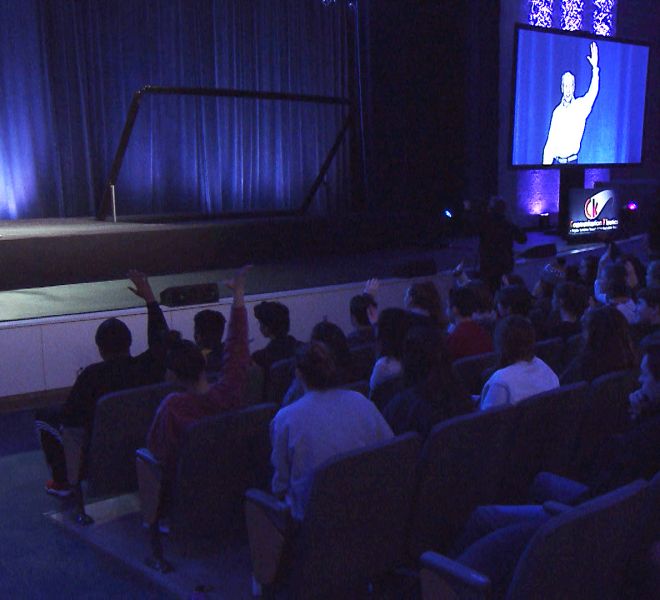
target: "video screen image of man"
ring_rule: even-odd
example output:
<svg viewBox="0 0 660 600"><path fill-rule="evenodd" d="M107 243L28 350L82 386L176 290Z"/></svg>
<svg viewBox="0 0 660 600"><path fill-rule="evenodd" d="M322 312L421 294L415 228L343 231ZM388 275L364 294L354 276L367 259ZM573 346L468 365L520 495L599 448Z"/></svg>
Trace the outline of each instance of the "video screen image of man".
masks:
<svg viewBox="0 0 660 600"><path fill-rule="evenodd" d="M575 98L575 76L569 70L563 74L561 80L562 99L553 111L547 139L543 152L543 164L574 164L578 162L578 157L587 119L591 112L599 90L598 46L594 41L590 46L590 55L586 57L592 68L591 80L587 93L583 96Z"/></svg>

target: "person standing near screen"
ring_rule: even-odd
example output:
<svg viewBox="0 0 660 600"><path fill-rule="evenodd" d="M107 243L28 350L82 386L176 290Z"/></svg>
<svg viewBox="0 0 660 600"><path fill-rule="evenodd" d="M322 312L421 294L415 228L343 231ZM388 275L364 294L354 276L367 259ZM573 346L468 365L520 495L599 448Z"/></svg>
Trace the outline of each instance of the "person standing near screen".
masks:
<svg viewBox="0 0 660 600"><path fill-rule="evenodd" d="M547 140L543 153L543 164L573 164L578 162L578 155L587 119L591 111L599 90L598 46L592 41L590 48L592 54L586 57L592 67L591 83L587 92L584 96L575 99L575 76L570 72L565 72L562 76L561 83L562 99L558 106L553 111Z"/></svg>

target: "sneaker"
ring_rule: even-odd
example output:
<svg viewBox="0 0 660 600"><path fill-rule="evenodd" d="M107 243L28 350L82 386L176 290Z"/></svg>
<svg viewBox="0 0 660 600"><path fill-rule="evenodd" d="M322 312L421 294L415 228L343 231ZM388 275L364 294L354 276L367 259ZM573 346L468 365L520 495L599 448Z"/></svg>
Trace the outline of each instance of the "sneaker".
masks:
<svg viewBox="0 0 660 600"><path fill-rule="evenodd" d="M45 489L48 494L56 496L62 498L68 497L71 493L71 489L68 483L62 483L55 481L51 479L47 481L45 485Z"/></svg>

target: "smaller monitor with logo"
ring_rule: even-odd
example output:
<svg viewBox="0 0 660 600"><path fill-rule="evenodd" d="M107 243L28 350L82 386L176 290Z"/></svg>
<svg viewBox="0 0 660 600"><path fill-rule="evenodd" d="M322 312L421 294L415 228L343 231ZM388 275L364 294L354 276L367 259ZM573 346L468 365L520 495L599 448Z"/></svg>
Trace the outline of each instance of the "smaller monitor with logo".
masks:
<svg viewBox="0 0 660 600"><path fill-rule="evenodd" d="M619 226L619 205L616 191L611 189L578 189L570 189L569 196L568 219L568 236L573 238L592 235L602 232L614 232Z"/></svg>

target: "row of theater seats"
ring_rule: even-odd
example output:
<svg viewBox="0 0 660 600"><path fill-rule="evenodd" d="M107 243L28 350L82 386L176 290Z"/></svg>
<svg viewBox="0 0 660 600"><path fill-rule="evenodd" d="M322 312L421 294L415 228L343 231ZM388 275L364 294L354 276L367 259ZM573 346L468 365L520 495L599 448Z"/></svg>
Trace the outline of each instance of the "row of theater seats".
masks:
<svg viewBox="0 0 660 600"><path fill-rule="evenodd" d="M517 406L463 416L437 425L425 442L416 434L407 434L370 449L353 452L329 461L315 472L310 497L302 524L292 524L286 507L260 489L247 492L246 516L255 578L260 585L271 588L285 581L293 598L346 597L347 589L366 589L367 582L376 582L397 567L416 567L418 559L425 551L448 552L474 509L479 505L528 503L538 499L530 496L539 472L551 471L580 477L579 466L592 445L626 425L602 422L602 429L594 430L601 421L589 412L595 405L619 404L622 388L630 387L630 373L609 375L590 386L582 382L528 399ZM635 532L642 528L639 513L628 523ZM449 594L432 596L438 598L473 597ZM544 567L552 571L552 563Z"/></svg>
<svg viewBox="0 0 660 600"><path fill-rule="evenodd" d="M365 576L376 577L371 570L358 567L374 553L351 539L377 535L379 552L385 539L398 540L391 552L396 558L381 567L407 563L428 549L446 551L472 510L480 504L527 502L530 485L540 471L550 471L581 480L601 441L627 426L627 396L635 386L635 374L625 371L604 376L589 385L582 383L560 388L510 407L460 417L438 425L424 444L416 434L402 437L386 450L362 451L335 461L319 470L306 519L321 519L296 543L305 545L309 535L313 545L336 544L337 561L343 555ZM247 488L268 489L270 474L268 425L278 407L269 402L207 419L192 428L182 449L168 509L172 533L184 536L241 536L243 496ZM90 494L108 496L136 490L135 451L143 444L156 407L171 388L164 384L106 395L98 404L86 471ZM160 509L161 467L142 449L137 459L145 521L156 525ZM285 530L287 518L280 505L260 490L248 493L251 514L264 510ZM253 559L264 554L258 547L263 534L253 534ZM155 564L166 565L154 539ZM296 549L305 561L318 554ZM319 560L328 553L328 549L318 553ZM329 481L319 474L328 471ZM408 527L410 513L415 517ZM316 497L322 506L315 508Z"/></svg>

